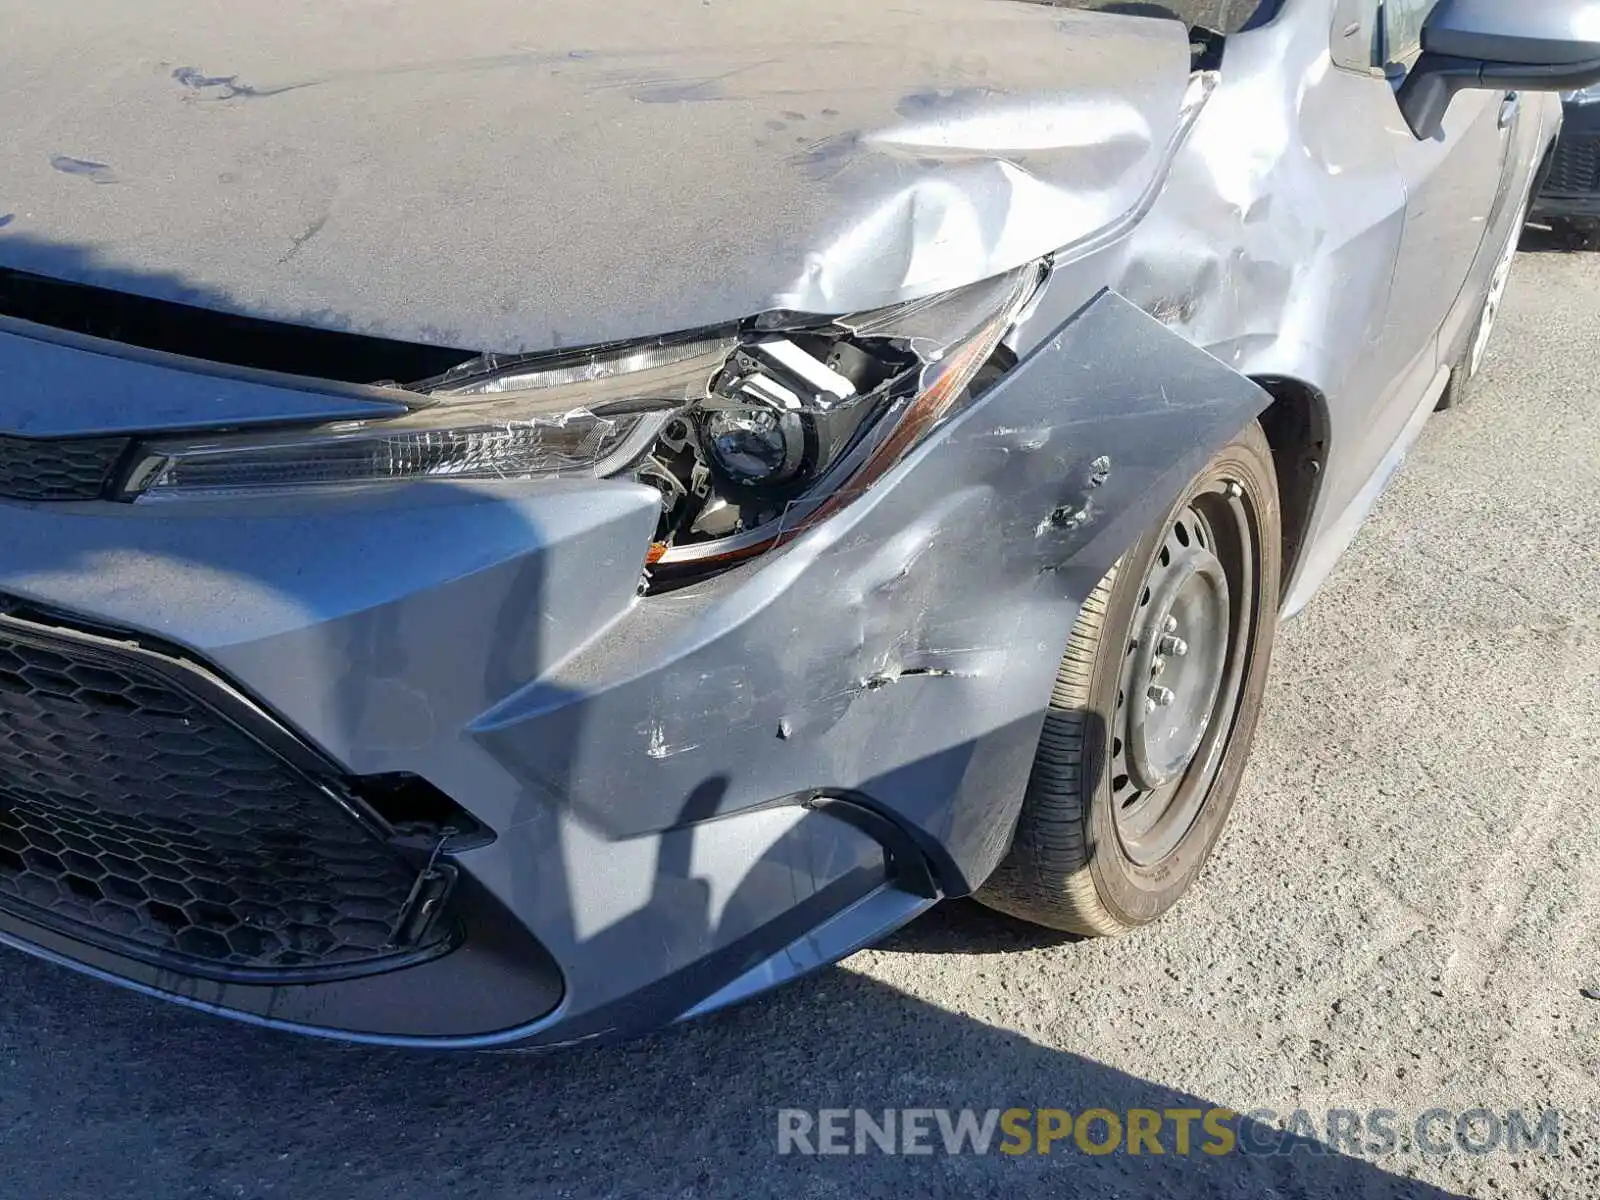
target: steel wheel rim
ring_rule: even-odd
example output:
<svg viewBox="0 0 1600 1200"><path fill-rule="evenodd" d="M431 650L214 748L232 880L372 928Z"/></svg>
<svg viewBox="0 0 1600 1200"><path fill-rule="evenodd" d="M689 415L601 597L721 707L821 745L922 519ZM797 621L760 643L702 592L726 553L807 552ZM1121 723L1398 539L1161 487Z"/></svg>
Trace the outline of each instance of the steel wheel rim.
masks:
<svg viewBox="0 0 1600 1200"><path fill-rule="evenodd" d="M1468 364L1468 378L1474 377L1479 373L1509 281L1518 244L1517 233L1525 223L1526 209L1525 205L1514 223L1514 231L1495 268L1474 338Z"/></svg>
<svg viewBox="0 0 1600 1200"><path fill-rule="evenodd" d="M1138 865L1151 866L1170 856L1200 816L1213 790L1242 696L1250 647L1259 618L1254 594L1259 523L1248 497L1238 483L1221 479L1196 495L1169 525L1141 588L1123 657L1111 735L1109 776L1113 823L1125 854ZM1169 689L1175 694L1165 703L1151 694L1155 688ZM1153 753L1148 740L1153 731L1156 745L1171 753ZM1175 656L1173 641L1182 641L1185 654ZM1181 673L1173 671L1175 658L1186 665Z"/></svg>

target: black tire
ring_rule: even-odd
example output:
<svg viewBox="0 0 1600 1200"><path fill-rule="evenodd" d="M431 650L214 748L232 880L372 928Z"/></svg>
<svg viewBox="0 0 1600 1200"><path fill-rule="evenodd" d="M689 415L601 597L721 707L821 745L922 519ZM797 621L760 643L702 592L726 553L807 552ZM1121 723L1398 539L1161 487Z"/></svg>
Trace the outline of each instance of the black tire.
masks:
<svg viewBox="0 0 1600 1200"><path fill-rule="evenodd" d="M1550 221L1553 234L1560 238L1569 251L1588 252L1600 251L1600 220L1577 218L1557 218Z"/></svg>
<svg viewBox="0 0 1600 1200"><path fill-rule="evenodd" d="M1492 271L1483 306L1474 322L1470 333L1451 365L1449 378L1435 408L1438 413L1461 407L1469 397L1500 308L1528 212L1528 204L1525 200L1513 223L1510 237Z"/></svg>
<svg viewBox="0 0 1600 1200"><path fill-rule="evenodd" d="M1081 611L1061 662L1012 848L976 896L991 907L1037 924L1086 935L1115 935L1152 922L1172 907L1192 884L1215 846L1234 800L1251 747L1263 697L1275 635L1281 564L1280 510L1272 454L1259 425L1253 423L1199 474L1154 529L1147 533L1098 584ZM1214 548L1197 533L1192 541L1222 564L1231 594L1247 602L1228 605L1225 653L1210 722L1200 724L1200 748L1170 787L1194 809L1173 810L1177 841L1153 860L1126 836L1129 781L1125 771L1126 749L1117 734L1130 728L1129 662L1142 663L1135 634L1161 615L1151 608L1151 580L1171 577L1170 554L1179 526L1197 516L1207 530L1223 507L1238 520L1237 533L1213 532ZM1159 653L1183 642L1163 636ZM1159 789L1146 793L1148 803L1163 794Z"/></svg>
<svg viewBox="0 0 1600 1200"><path fill-rule="evenodd" d="M1435 406L1435 413L1441 413L1462 407L1470 397L1475 377L1471 367L1472 347L1478 339L1483 318L1481 313L1466 343L1451 364L1449 379Z"/></svg>

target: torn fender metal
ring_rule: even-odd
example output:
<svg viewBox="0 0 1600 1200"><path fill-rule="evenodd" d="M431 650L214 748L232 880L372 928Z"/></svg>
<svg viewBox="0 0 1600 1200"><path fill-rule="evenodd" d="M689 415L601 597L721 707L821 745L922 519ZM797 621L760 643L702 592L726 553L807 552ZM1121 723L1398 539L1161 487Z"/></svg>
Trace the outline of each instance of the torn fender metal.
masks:
<svg viewBox="0 0 1600 1200"><path fill-rule="evenodd" d="M908 0L891 6L840 0L607 0L482 0L399 6L376 23L366 0L299 0L200 13L192 0L85 0L48 10L24 0L0 0L0 113L17 114L0 146L0 266L212 309L475 351L536 351L719 324L779 308L830 314L865 310L959 286L1119 228L1156 194L1188 116L1191 48L1181 22L982 0Z"/></svg>
<svg viewBox="0 0 1600 1200"><path fill-rule="evenodd" d="M857 796L922 834L949 891L968 890L987 876L1007 846L1054 677L1076 609L1127 544L1168 506L1196 471L1267 404L1265 393L1112 293L1102 293L978 403L832 521L760 563L713 582L642 604L544 678L506 699L474 723L474 735L515 777L537 783L546 801L614 840L673 828L685 797L717 780L717 816L817 789Z"/></svg>

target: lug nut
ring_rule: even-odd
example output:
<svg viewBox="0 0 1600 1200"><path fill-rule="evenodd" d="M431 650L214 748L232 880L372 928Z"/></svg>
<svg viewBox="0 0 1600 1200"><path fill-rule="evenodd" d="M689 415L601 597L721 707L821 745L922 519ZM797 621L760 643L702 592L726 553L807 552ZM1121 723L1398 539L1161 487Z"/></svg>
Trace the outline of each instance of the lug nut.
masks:
<svg viewBox="0 0 1600 1200"><path fill-rule="evenodd" d="M1166 668L1167 663L1165 657L1158 655L1152 659L1151 666L1151 673L1152 677L1159 676Z"/></svg>
<svg viewBox="0 0 1600 1200"><path fill-rule="evenodd" d="M1146 697L1153 706L1163 708L1170 706L1175 698L1175 693L1170 689L1159 685L1150 688Z"/></svg>
<svg viewBox="0 0 1600 1200"><path fill-rule="evenodd" d="M1168 615L1165 620L1164 627L1165 632L1169 634L1176 632L1178 625L1178 621L1174 616Z"/></svg>
<svg viewBox="0 0 1600 1200"><path fill-rule="evenodd" d="M1162 638L1158 650L1160 655L1182 657L1188 653L1188 645L1186 641L1179 637L1170 634Z"/></svg>

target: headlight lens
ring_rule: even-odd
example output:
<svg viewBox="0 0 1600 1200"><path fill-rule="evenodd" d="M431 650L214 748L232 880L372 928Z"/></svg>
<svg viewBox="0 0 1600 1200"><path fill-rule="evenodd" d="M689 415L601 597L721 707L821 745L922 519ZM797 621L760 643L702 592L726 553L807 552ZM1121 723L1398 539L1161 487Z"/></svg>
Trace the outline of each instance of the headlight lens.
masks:
<svg viewBox="0 0 1600 1200"><path fill-rule="evenodd" d="M406 416L381 421L354 421L286 431L152 442L143 446L122 488L130 497L221 495L444 477L467 480L606 475L631 464L646 450L670 414L702 394L734 343L714 339L687 343L665 343L553 362L537 373L496 368L495 360L480 360L437 381Z"/></svg>
<svg viewBox="0 0 1600 1200"><path fill-rule="evenodd" d="M660 418L647 413L610 416L583 412L545 417L532 415L498 424L447 428L387 429L329 427L301 435L268 435L234 440L151 446L151 454L130 477L129 488L151 496L174 493L211 494L437 477L484 479L604 474L610 463L625 463L648 446Z"/></svg>
<svg viewBox="0 0 1600 1200"><path fill-rule="evenodd" d="M144 443L123 480L122 495L132 499L226 496L435 478L468 480L630 476L659 490L663 507L649 562L658 572L694 572L757 554L823 517L876 480L959 405L1040 287L1046 264L1035 264L954 292L841 319L769 314L723 332L559 355L476 359L439 378L417 384L413 410L398 418Z"/></svg>
<svg viewBox="0 0 1600 1200"><path fill-rule="evenodd" d="M744 486L779 485L792 478L803 464L805 449L805 431L799 416L763 408L742 408L712 411L706 414L703 423L705 445L711 459L733 481Z"/></svg>

